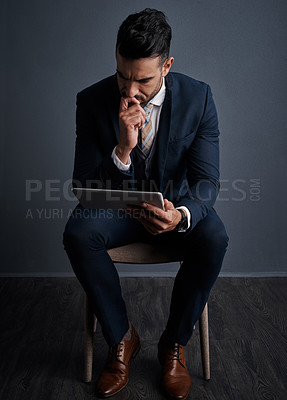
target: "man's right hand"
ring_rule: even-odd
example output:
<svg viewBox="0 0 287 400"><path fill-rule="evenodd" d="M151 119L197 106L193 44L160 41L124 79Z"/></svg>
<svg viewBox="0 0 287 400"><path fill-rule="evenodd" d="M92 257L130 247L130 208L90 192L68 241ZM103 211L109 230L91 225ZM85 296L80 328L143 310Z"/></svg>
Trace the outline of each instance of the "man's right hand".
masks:
<svg viewBox="0 0 287 400"><path fill-rule="evenodd" d="M129 161L129 156L133 148L137 145L138 139L138 130L142 128L146 118L146 114L144 110L141 106L139 101L135 98L125 98L121 98L119 113L119 118L120 138L119 143L116 148L116 154L119 159L126 165Z"/></svg>

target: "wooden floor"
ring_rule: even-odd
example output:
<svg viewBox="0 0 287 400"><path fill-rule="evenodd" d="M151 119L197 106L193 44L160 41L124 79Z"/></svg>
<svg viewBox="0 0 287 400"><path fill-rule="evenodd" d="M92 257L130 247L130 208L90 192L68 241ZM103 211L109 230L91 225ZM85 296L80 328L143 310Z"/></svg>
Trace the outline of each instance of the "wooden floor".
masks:
<svg viewBox="0 0 287 400"><path fill-rule="evenodd" d="M0 278L0 319L1 323L0 342L0 399L7 400L76 400L96 399L95 390L96 380L105 360L107 347L102 338L100 326L96 334L94 380L91 384L83 384L83 293L75 278ZM211 363L211 379L208 383L202 379L199 344L198 328L186 348L187 364L191 374L193 384L189 399L204 400L287 400L287 278L219 278L211 294L209 304ZM129 385L112 399L118 400L164 399L159 383L160 369L156 356L156 344L166 321L173 278L122 278L122 286L130 318L139 332L142 340L142 349L132 364Z"/></svg>

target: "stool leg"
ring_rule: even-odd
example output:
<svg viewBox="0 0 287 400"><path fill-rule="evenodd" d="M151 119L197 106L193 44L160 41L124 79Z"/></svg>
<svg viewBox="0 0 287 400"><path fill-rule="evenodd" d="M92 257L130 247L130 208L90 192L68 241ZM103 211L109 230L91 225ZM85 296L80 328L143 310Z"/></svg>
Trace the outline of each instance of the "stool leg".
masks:
<svg viewBox="0 0 287 400"><path fill-rule="evenodd" d="M92 381L93 358L93 335L96 329L96 323L97 321L92 310L87 296L85 298L85 335L84 344L85 362L84 381L88 383Z"/></svg>
<svg viewBox="0 0 287 400"><path fill-rule="evenodd" d="M202 363L204 379L206 380L210 380L210 364L209 345L209 341L208 320L208 309L207 302L201 316L199 320L200 340L201 350Z"/></svg>

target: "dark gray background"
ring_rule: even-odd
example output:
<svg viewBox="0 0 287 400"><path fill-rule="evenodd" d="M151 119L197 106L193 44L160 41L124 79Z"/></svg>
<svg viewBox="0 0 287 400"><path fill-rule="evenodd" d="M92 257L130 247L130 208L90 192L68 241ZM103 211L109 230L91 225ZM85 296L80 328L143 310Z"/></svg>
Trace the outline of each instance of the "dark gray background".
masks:
<svg viewBox="0 0 287 400"><path fill-rule="evenodd" d="M66 186L72 174L75 134L75 96L79 90L115 72L114 46L118 26L127 15L148 6L164 10L174 31L171 53L175 58L173 69L209 83L212 88L218 111L221 131L221 189L216 208L226 225L230 238L230 244L222 271L222 275L286 275L286 237L287 229L286 206L286 178L287 174L286 137L287 116L286 87L286 20L287 2L283 0L266 0L146 1L142 7L139 2L111 0L102 1L58 0L8 0L1 2L1 89L0 93L1 149L1 274L64 275L72 271L61 243L63 231L68 212L76 203L70 199ZM152 270L156 274L174 273L178 265L172 264L164 266L120 266L121 271L148 275ZM26 192L32 183L42 185L42 190L34 193Z"/></svg>

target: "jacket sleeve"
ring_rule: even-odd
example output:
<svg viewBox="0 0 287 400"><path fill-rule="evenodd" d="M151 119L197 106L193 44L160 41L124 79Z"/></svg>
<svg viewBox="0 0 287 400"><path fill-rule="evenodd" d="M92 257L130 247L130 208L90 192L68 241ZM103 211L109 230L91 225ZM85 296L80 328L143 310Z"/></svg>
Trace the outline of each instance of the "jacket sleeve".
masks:
<svg viewBox="0 0 287 400"><path fill-rule="evenodd" d="M188 192L184 197L180 199L179 203L186 206L191 211L191 230L201 220L205 217L214 204L219 190L219 134L217 113L210 88L207 84L206 89L206 98L204 110L195 138L188 151L187 156L187 170Z"/></svg>
<svg viewBox="0 0 287 400"><path fill-rule="evenodd" d="M114 133L108 131L110 126L112 130L112 125L107 119L109 114L103 114L107 111L103 111L102 117L107 123L100 126L99 121L96 117L94 110L91 110L91 106L87 99L80 92L77 96L76 127L76 144L73 177L73 187L88 187L107 188L120 189L124 181L133 179L133 166L131 165L130 170L126 172L118 170L111 157L112 151L117 144Z"/></svg>

